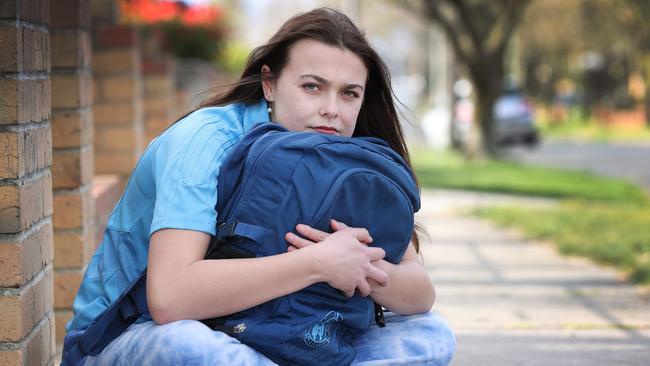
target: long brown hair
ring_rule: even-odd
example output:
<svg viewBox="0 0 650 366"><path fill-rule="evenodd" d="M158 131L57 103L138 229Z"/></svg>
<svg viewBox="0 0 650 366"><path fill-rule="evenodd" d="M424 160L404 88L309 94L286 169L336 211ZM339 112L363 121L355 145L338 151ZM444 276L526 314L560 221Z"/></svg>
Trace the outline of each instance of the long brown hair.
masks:
<svg viewBox="0 0 650 366"><path fill-rule="evenodd" d="M308 38L355 53L363 62L368 71L364 99L353 136L371 136L383 139L411 166L407 148L401 126L393 100L389 69L365 38L363 34L345 14L330 8L319 8L297 15L288 20L266 44L256 48L251 52L243 72L235 83L227 85L228 89L204 100L196 109L235 103L256 104L263 98L261 67L267 64L272 71L263 77L273 80L277 79L288 61L289 48L299 40ZM419 252L419 240L415 230L412 241Z"/></svg>

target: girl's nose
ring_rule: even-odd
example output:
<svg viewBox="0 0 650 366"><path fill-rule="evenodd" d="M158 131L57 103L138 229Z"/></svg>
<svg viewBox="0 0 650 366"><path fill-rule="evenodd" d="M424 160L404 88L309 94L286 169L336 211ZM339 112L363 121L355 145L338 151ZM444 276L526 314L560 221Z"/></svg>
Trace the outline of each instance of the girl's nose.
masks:
<svg viewBox="0 0 650 366"><path fill-rule="evenodd" d="M338 108L337 103L336 96L328 96L327 99L322 107L320 108L319 113L322 117L330 119L335 119L338 115Z"/></svg>

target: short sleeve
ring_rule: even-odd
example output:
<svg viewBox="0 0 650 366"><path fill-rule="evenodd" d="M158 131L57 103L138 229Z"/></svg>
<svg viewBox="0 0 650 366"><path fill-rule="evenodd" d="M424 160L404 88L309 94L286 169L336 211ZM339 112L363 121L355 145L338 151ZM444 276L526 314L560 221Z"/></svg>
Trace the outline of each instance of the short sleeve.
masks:
<svg viewBox="0 0 650 366"><path fill-rule="evenodd" d="M189 115L187 120L180 121L163 139L155 155L154 169L156 198L151 226L150 235L158 230L170 228L199 231L215 235L217 214L215 207L217 200L217 179L221 165L234 144L240 140L243 134L237 119L221 116L215 120L214 116L206 116L196 112L197 115Z"/></svg>

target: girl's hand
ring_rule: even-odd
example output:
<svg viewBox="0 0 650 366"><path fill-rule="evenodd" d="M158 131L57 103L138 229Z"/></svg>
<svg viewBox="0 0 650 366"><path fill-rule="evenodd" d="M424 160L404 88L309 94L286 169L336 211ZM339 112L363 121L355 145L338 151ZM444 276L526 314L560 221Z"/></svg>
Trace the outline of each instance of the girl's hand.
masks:
<svg viewBox="0 0 650 366"><path fill-rule="evenodd" d="M296 231L307 239L302 238L290 232L285 235L285 240L291 244L287 247L289 252L305 247L309 245L324 241L330 234L303 224L296 225ZM335 232L348 227L348 226L341 222L331 219L330 225ZM361 241L362 243L367 244L371 243L372 239L368 233L367 237L362 238L368 241Z"/></svg>
<svg viewBox="0 0 650 366"><path fill-rule="evenodd" d="M323 232L305 225L297 225L297 231L308 239L303 239L292 233L286 233L285 238L290 244L289 251L305 248L313 251L321 267L321 271L325 282L340 290L348 297L352 296L356 290L363 296L368 296L372 289L369 282L373 281L383 286L388 283L388 275L383 271L377 268L372 262L382 259L385 255L384 249L366 246L373 241L366 228L351 228L342 223L332 220L331 226L336 231L331 234ZM326 245L312 245L312 244L321 243Z"/></svg>

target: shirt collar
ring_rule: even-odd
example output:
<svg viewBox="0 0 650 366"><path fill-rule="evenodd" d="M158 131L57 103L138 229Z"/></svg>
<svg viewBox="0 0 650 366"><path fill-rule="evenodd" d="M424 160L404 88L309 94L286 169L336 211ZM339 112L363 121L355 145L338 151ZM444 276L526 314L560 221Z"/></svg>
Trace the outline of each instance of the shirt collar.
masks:
<svg viewBox="0 0 650 366"><path fill-rule="evenodd" d="M254 126L261 123L270 122L269 116L267 110L268 106L265 100L263 98L257 103L246 106L244 112L243 123L244 131L247 132L251 130Z"/></svg>

